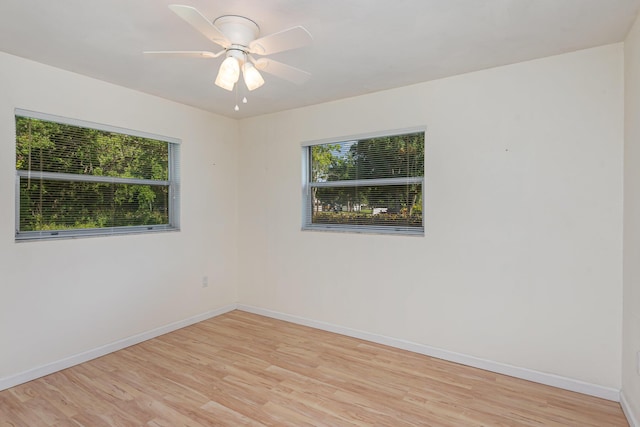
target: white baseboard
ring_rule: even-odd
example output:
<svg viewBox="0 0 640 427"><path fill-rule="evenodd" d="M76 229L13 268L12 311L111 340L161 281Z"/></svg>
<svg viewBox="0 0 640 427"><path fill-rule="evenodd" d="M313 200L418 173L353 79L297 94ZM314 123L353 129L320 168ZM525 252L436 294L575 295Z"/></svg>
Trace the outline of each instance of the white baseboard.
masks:
<svg viewBox="0 0 640 427"><path fill-rule="evenodd" d="M8 377L0 378L0 391L41 377L102 356L159 336L234 310L237 308L237 304L231 304L226 306L166 325L129 337L125 338L109 344L38 367Z"/></svg>
<svg viewBox="0 0 640 427"><path fill-rule="evenodd" d="M638 418L634 414L625 396L624 391L623 390L620 395L620 403L624 413L630 426L631 427L640 427L640 422Z"/></svg>
<svg viewBox="0 0 640 427"><path fill-rule="evenodd" d="M538 383L618 402L620 401L620 391L616 389L593 384L569 378L514 366L425 345L353 329L261 308L247 305L239 304L237 308L244 311L319 329L369 341L457 363Z"/></svg>

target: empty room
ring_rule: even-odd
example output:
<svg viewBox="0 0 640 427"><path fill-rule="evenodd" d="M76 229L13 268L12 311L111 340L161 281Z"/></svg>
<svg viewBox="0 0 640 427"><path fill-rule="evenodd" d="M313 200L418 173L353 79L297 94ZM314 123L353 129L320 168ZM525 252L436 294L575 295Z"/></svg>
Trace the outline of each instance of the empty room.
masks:
<svg viewBox="0 0 640 427"><path fill-rule="evenodd" d="M149 426L640 426L640 0L322 0L134 0L0 0L0 426Z"/></svg>

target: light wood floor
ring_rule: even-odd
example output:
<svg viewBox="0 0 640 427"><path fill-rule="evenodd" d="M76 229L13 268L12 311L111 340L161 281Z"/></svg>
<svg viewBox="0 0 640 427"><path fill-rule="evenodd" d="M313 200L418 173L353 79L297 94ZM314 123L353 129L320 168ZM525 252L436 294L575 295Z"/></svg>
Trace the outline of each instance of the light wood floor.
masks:
<svg viewBox="0 0 640 427"><path fill-rule="evenodd" d="M347 337L241 312L235 311L10 389L0 392L0 426L88 426L145 426L149 427L269 425L282 426L565 426L628 426L618 403L553 388Z"/></svg>

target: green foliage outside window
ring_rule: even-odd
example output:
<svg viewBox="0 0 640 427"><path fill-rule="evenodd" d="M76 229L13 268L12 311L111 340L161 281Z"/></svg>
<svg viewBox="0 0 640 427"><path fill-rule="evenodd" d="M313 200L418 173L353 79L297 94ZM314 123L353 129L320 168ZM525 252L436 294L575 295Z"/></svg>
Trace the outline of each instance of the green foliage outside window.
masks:
<svg viewBox="0 0 640 427"><path fill-rule="evenodd" d="M309 146L310 156L311 224L323 224L355 226L422 228L422 178L424 174L424 132L412 133Z"/></svg>
<svg viewBox="0 0 640 427"><path fill-rule="evenodd" d="M18 233L34 231L85 229L169 224L169 142L25 117L16 116L16 168L19 179L19 214Z"/></svg>

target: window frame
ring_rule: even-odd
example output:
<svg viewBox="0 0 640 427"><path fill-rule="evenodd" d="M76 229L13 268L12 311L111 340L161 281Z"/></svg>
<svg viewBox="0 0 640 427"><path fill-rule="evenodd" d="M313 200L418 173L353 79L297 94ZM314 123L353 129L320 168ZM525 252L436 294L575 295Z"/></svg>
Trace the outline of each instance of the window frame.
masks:
<svg viewBox="0 0 640 427"><path fill-rule="evenodd" d="M415 236L425 236L425 176L419 177L393 178L384 178L353 180L317 182L311 182L312 163L311 154L311 147L319 145L344 143L349 141L385 137L397 136L415 133L425 133L425 167L426 165L426 126L416 126L416 127L388 130L377 132L345 136L305 142L302 143L302 161L301 165L302 173L302 206L301 231L323 231L349 233ZM422 226L418 227L355 225L331 224L316 224L312 222L313 211L312 188L351 187L371 185L377 186L396 185L401 184L420 184L422 195L421 199L422 209Z"/></svg>
<svg viewBox="0 0 640 427"><path fill-rule="evenodd" d="M180 231L180 179L179 168L181 139L104 124L23 109L15 108L13 117L22 117L108 132L116 133L166 142L168 149L168 180L157 180L134 178L125 178L90 175L83 175L53 172L38 172L15 169L15 242L102 236L150 233L169 231ZM168 187L168 224L144 225L78 229L45 230L39 231L20 231L20 181L21 177L29 177L33 179L41 179L82 182L93 182L110 184L159 185ZM17 148L17 128L14 129L14 156Z"/></svg>

